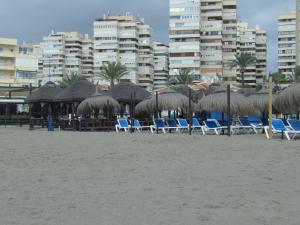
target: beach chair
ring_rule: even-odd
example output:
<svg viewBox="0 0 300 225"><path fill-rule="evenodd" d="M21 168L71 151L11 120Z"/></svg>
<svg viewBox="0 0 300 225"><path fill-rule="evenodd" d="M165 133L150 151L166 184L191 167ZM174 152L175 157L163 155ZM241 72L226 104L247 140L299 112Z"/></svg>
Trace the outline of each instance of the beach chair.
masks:
<svg viewBox="0 0 300 225"><path fill-rule="evenodd" d="M164 123L164 120L159 118L158 119L154 119L153 121L154 125L151 125L150 128L151 132L154 133L158 130L159 131L160 129L163 133L167 133L166 131L166 127Z"/></svg>
<svg viewBox="0 0 300 225"><path fill-rule="evenodd" d="M128 132L130 128L130 124L129 126L127 119L119 119L116 121L119 123L115 125L115 128L117 133L123 130L125 131L123 132Z"/></svg>
<svg viewBox="0 0 300 225"><path fill-rule="evenodd" d="M133 121L132 129L133 128L138 131L141 132L142 132L142 130L146 129L150 129L150 126L142 126L139 120L135 119Z"/></svg>
<svg viewBox="0 0 300 225"><path fill-rule="evenodd" d="M298 120L292 119L288 119L287 122L292 131L293 131L297 132L292 138L292 139L296 139L294 138L299 134L298 132L300 132L300 121Z"/></svg>
<svg viewBox="0 0 300 225"><path fill-rule="evenodd" d="M264 126L263 128L263 123L261 119L257 117L248 117L248 120L251 125L251 127L252 125L257 132L258 132L259 129L263 130Z"/></svg>
<svg viewBox="0 0 300 225"><path fill-rule="evenodd" d="M213 131L216 135L220 135L222 130L222 128L217 121L218 120L213 119L209 119L205 121L204 122L204 126L205 124L204 129L206 131Z"/></svg>
<svg viewBox="0 0 300 225"><path fill-rule="evenodd" d="M187 120L182 118L178 118L180 119L177 119L178 124L181 129L189 129L189 124Z"/></svg>
<svg viewBox="0 0 300 225"><path fill-rule="evenodd" d="M248 119L248 117L238 117L238 120L240 124L239 126L235 126L237 130L238 129L243 129L250 130L257 134L258 133L255 127L252 125L251 124Z"/></svg>
<svg viewBox="0 0 300 225"><path fill-rule="evenodd" d="M167 123L168 127L166 127L168 131L175 130L176 132L180 132L180 129L184 129L186 128L181 128L181 127L177 125L176 120L172 119L168 119L170 120L167 120Z"/></svg>
<svg viewBox="0 0 300 225"><path fill-rule="evenodd" d="M288 140L293 140L296 136L296 135L300 134L300 131L293 130L289 130L285 125L283 121L280 119L273 119L272 122L272 132L275 134L283 134L287 139ZM266 136L269 140L269 128L270 127L266 126L264 128L265 130Z"/></svg>
<svg viewBox="0 0 300 225"><path fill-rule="evenodd" d="M200 129L201 130L203 135L205 135L205 133L204 126L201 125L197 118L192 118L192 129L195 130Z"/></svg>
<svg viewBox="0 0 300 225"><path fill-rule="evenodd" d="M207 119L204 123L205 127L204 125L204 130L207 131L213 131L215 134L220 135L223 129L224 130L228 128L227 126L221 126L217 120L215 119ZM235 133L236 126L231 126L231 133Z"/></svg>

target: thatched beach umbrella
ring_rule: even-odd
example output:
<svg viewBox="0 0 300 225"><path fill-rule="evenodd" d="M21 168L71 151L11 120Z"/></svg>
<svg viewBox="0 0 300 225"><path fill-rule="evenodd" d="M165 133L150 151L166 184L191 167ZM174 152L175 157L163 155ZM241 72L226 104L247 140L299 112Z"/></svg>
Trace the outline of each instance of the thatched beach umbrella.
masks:
<svg viewBox="0 0 300 225"><path fill-rule="evenodd" d="M189 98L183 94L179 93L174 90L170 88L166 88L159 91L158 92L158 102L156 102L156 96L154 95L150 98L143 101L136 106L136 112L154 112L156 111L156 107L157 105L159 111L164 111L164 110L168 111L180 109L187 109L189 105Z"/></svg>
<svg viewBox="0 0 300 225"><path fill-rule="evenodd" d="M262 113L267 113L269 109L269 91L267 90L262 90L258 92L249 96L248 98L252 105L258 110ZM273 103L275 99L276 98L273 98Z"/></svg>
<svg viewBox="0 0 300 225"><path fill-rule="evenodd" d="M274 103L274 106L280 113L287 114L299 113L300 111L300 84L296 84L294 85L293 85L284 90L279 94Z"/></svg>
<svg viewBox="0 0 300 225"><path fill-rule="evenodd" d="M219 92L221 93L217 93L209 95L200 100L200 101L198 105L198 110L202 111L211 112L217 111L221 112L226 113L228 108L227 101L227 96L226 92ZM249 100L244 96L240 94L233 92L231 92L231 98L230 105L231 113L241 115L243 115L258 114L258 113L252 105L253 104L249 104Z"/></svg>
<svg viewBox="0 0 300 225"><path fill-rule="evenodd" d="M256 88L242 88L238 90L237 93L241 94L247 97L249 97L249 96L257 94Z"/></svg>
<svg viewBox="0 0 300 225"><path fill-rule="evenodd" d="M68 87L64 89L55 97L55 101L60 102L70 103L75 102L80 102L82 101L94 93L95 93L96 89L96 86L87 80L85 79L84 79L76 82Z"/></svg>
<svg viewBox="0 0 300 225"><path fill-rule="evenodd" d="M196 102L200 100L201 98L205 96L205 92L204 90L200 90L196 91L192 89L192 88L187 85L176 85L169 87L177 92L182 94L186 96L187 97L189 97L189 93L191 90L191 93L192 101Z"/></svg>
<svg viewBox="0 0 300 225"><path fill-rule="evenodd" d="M135 104L142 101L147 98L152 94L141 87L129 81L122 81L107 92L108 94L118 101L124 103L131 104L132 100ZM135 94L134 98L132 98L132 94L133 95Z"/></svg>
<svg viewBox="0 0 300 225"><path fill-rule="evenodd" d="M108 95L98 91L80 103L77 109L77 113L80 114L88 113L94 110L97 110L107 108L112 108L116 110L118 110L120 109L120 105L119 104L115 99Z"/></svg>
<svg viewBox="0 0 300 225"><path fill-rule="evenodd" d="M63 90L53 82L47 82L47 83L36 90L30 95L27 97L26 102L29 103L47 103L52 102L54 101L56 96Z"/></svg>

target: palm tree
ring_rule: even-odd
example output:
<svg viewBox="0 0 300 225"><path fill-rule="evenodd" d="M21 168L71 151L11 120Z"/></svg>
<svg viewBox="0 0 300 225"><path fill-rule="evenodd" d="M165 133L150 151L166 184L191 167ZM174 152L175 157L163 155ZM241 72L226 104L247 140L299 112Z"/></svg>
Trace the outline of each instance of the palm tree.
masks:
<svg viewBox="0 0 300 225"><path fill-rule="evenodd" d="M63 78L61 81L58 81L59 86L63 88L68 87L68 86L73 84L74 83L85 78L80 75L77 75L79 74L75 72L71 72L70 74L64 77Z"/></svg>
<svg viewBox="0 0 300 225"><path fill-rule="evenodd" d="M104 79L105 80L110 82L111 87L114 87L115 81L119 81L121 77L122 77L128 74L128 70L127 70L126 66L118 62L109 62L108 64L104 65L102 71L99 73L95 75L98 76Z"/></svg>
<svg viewBox="0 0 300 225"><path fill-rule="evenodd" d="M194 74L195 73L193 73L189 70L180 70L180 72L174 77L170 80L170 84L183 84L187 85L192 84L192 83L195 79L196 78Z"/></svg>
<svg viewBox="0 0 300 225"><path fill-rule="evenodd" d="M292 73L292 75L289 75L290 79L294 82L298 82L296 83L300 82L300 66L298 65L297 65Z"/></svg>
<svg viewBox="0 0 300 225"><path fill-rule="evenodd" d="M291 82L291 77L287 76L288 75L283 74L280 72L275 72L269 75L272 76L273 81L275 85L274 90L275 88L275 92L276 91L280 90L280 84L286 84L290 82Z"/></svg>
<svg viewBox="0 0 300 225"><path fill-rule="evenodd" d="M248 53L242 53L240 54L235 56L235 60L232 60L231 67L231 69L235 67L238 67L240 71L242 80L242 87L244 87L245 79L244 74L246 70L247 67L255 63L256 61L256 57Z"/></svg>

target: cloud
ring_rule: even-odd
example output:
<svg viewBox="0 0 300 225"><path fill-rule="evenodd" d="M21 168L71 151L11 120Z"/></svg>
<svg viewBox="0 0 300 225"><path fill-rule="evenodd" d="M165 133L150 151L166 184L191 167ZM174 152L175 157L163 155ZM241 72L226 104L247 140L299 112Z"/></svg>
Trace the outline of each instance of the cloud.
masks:
<svg viewBox="0 0 300 225"><path fill-rule="evenodd" d="M92 25L95 18L102 17L103 14L109 11L113 14L123 14L128 11L145 18L146 22L153 26L155 39L167 43L168 41L168 28L169 0L25 0L2 0L6 3L1 5L0 12L0 36L9 37L17 37L19 41L34 42L40 42L43 36L49 34L51 30L60 31L77 31L92 34ZM268 40L269 54L268 58L270 70L276 70L277 28L277 17L287 9L293 9L295 0L238 0L238 12L239 18L250 23L252 25L258 24L268 32Z"/></svg>

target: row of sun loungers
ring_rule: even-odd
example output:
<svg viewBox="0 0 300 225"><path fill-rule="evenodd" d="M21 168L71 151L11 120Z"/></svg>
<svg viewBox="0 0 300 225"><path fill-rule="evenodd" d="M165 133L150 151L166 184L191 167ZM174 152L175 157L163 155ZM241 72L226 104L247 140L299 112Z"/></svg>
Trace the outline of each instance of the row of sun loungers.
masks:
<svg viewBox="0 0 300 225"><path fill-rule="evenodd" d="M300 134L300 121L292 119L286 120L286 124L282 119L273 119L272 122L272 133L275 134L280 134L284 135L287 139L288 140L294 140L298 134L299 136ZM268 139L270 138L269 135L269 127L267 126L264 127L265 133Z"/></svg>
<svg viewBox="0 0 300 225"><path fill-rule="evenodd" d="M131 128L137 131L149 130L153 133L157 132L157 131L161 132L166 133L174 131L179 133L189 130L189 122L185 119L176 119L178 120L173 119L165 120L159 118L153 120L153 125L149 126L142 126L139 120L134 119L131 126L126 119L118 119L118 124L115 126L116 132L124 131L129 132ZM208 133L212 133L218 135L219 135L223 132L229 128L227 126L223 126L215 119L209 119L203 122L203 126L196 118L193 117L191 127L192 131L200 131L204 135ZM255 123L250 123L245 116L245 118L239 117L239 125L231 126L230 131L233 135L241 130L247 130L252 131L257 134L259 129L263 129L262 123L258 121Z"/></svg>
<svg viewBox="0 0 300 225"><path fill-rule="evenodd" d="M118 119L118 124L115 126L116 132L124 131L129 132L131 128L141 133L144 130L149 130L153 133L157 132L168 133L174 131L180 133L189 130L189 122L185 119L172 119L166 120L159 118L153 120L153 125L147 126L142 126L139 120L134 119L131 126L127 119ZM273 134L281 134L285 136L287 140L294 140L298 134L300 136L300 121L291 119L285 121L281 119L272 119L272 130ZM269 140L269 126L263 126L262 122L258 119L253 120L249 120L248 117L238 117L238 125L231 126L230 131L234 135L242 130L252 132L256 134L263 130ZM214 134L219 135L223 132L229 128L227 126L223 126L215 119L209 119L205 121L201 124L196 118L193 118L191 127L192 131L200 131L204 135L210 133Z"/></svg>

